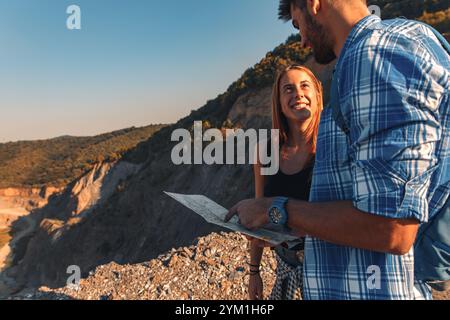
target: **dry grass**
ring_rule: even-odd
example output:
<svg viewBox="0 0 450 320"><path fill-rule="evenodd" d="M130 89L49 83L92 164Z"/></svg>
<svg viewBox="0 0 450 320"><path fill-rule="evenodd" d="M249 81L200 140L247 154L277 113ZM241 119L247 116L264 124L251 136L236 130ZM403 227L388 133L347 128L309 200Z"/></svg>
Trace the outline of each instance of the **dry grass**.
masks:
<svg viewBox="0 0 450 320"><path fill-rule="evenodd" d="M417 19L432 25L437 25L450 20L450 8L447 9L447 10L430 13L424 12L422 16Z"/></svg>

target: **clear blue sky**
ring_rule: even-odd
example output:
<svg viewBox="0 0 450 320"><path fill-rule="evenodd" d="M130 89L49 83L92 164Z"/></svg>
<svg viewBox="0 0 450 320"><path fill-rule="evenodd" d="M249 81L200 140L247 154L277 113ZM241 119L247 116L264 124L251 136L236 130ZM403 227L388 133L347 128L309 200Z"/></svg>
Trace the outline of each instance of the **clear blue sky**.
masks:
<svg viewBox="0 0 450 320"><path fill-rule="evenodd" d="M277 20L278 0L58 0L0 0L0 102L1 106L0 129L0 142L48 138L64 135L92 135L132 126L174 122L220 94L248 68L260 60L269 51L284 41L294 31L289 25ZM71 3L81 7L81 30L68 30L66 9Z"/></svg>

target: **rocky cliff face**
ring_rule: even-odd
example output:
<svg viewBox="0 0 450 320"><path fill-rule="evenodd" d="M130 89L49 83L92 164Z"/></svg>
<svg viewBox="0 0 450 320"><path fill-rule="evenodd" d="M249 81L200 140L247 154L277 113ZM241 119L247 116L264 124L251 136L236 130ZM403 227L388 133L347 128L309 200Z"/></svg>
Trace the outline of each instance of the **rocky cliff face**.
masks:
<svg viewBox="0 0 450 320"><path fill-rule="evenodd" d="M271 111L271 88L265 88L255 92L251 92L238 98L229 113L228 117L232 123L239 127L246 128L271 128L271 119L270 115Z"/></svg>
<svg viewBox="0 0 450 320"><path fill-rule="evenodd" d="M120 183L138 171L141 166L123 161L116 163L106 163L96 165L93 169L80 179L74 183L73 187L69 189L70 193L70 199L68 207L73 208L71 215L74 216L87 216L92 208L105 202L116 190Z"/></svg>
<svg viewBox="0 0 450 320"><path fill-rule="evenodd" d="M6 188L0 190L0 271L10 264L12 260L12 251L16 242L34 230L34 224L29 218L29 212L47 204L49 198L60 191L58 188ZM1 284L0 289L1 292Z"/></svg>
<svg viewBox="0 0 450 320"><path fill-rule="evenodd" d="M8 231L14 222L20 218L27 215L30 211L46 205L50 197L58 193L61 189L50 187L45 187L41 188L6 188L0 189L0 229ZM1 258L0 259L0 265L2 265ZM0 245L0 250L2 249Z"/></svg>
<svg viewBox="0 0 450 320"><path fill-rule="evenodd" d="M4 209L21 207L29 211L41 207L47 204L48 200L52 195L56 194L62 190L62 188L46 187L40 188L6 188L0 189L0 210Z"/></svg>
<svg viewBox="0 0 450 320"><path fill-rule="evenodd" d="M41 199L46 205L32 209L30 214L22 208L12 208L0 210L0 216L6 219L14 236L11 242L6 246L0 249L0 269L13 265L2 272L0 282L8 282L10 289L21 288L15 280L17 269L15 265L23 260L25 255L29 254L33 256L36 252L27 252L28 246L35 247L46 246L46 242L42 240L41 232L52 237L44 239L53 242L68 228L81 222L96 207L103 203L120 187L120 183L138 170L141 166L123 161L119 163L108 163L98 164L78 180L69 185L63 190L49 198L45 198L52 190L46 189L26 190L8 189L3 192L3 199L10 199L2 204L7 207L33 198ZM2 287L0 283L0 294L10 293L3 287L5 292L1 292ZM8 213L14 215L8 222ZM20 215L18 209L22 209Z"/></svg>

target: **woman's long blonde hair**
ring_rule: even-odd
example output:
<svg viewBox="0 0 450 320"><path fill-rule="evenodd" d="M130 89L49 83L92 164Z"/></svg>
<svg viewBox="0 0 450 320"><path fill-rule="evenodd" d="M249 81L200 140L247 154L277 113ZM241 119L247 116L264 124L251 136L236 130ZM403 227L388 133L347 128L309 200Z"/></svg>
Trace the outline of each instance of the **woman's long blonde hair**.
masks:
<svg viewBox="0 0 450 320"><path fill-rule="evenodd" d="M311 122L306 132L306 139L311 142L312 150L315 154L316 148L318 131L320 120L320 116L323 109L323 90L321 82L317 79L311 70L306 67L298 65L291 65L280 72L277 76L273 87L272 98L272 123L273 129L278 129L280 132L280 146L287 142L289 129L288 123L286 118L282 112L282 109L280 99L280 83L283 76L290 70L299 70L304 72L309 75L309 76L313 82L314 87L316 91L317 103L317 114L311 116L315 117Z"/></svg>

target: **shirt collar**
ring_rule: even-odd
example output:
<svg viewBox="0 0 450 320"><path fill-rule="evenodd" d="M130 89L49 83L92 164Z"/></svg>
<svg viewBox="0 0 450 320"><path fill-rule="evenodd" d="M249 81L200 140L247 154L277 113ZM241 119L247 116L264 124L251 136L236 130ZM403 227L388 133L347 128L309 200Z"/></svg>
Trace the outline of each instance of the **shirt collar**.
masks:
<svg viewBox="0 0 450 320"><path fill-rule="evenodd" d="M341 51L337 64L339 64L339 62L343 56L346 51L360 34L366 29L373 24L377 23L381 21L381 18L375 15L368 15L359 21L353 28L348 36L343 48Z"/></svg>

